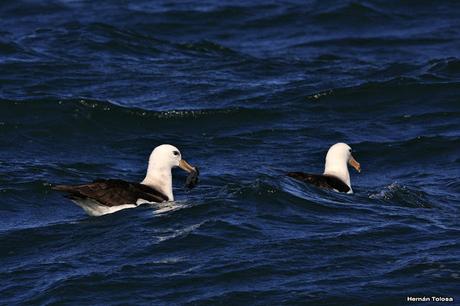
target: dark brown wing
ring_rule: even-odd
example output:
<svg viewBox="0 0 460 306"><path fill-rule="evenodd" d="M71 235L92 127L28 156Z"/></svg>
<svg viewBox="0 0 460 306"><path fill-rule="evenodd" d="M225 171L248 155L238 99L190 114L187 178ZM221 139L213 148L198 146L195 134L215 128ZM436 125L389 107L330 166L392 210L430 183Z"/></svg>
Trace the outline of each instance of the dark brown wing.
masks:
<svg viewBox="0 0 460 306"><path fill-rule="evenodd" d="M58 185L53 187L54 190L63 191L69 193L68 197L72 199L79 199L90 198L96 200L102 204L110 207L125 204L136 204L137 199L143 199L152 202L160 202L167 201L168 197L162 193L148 186L141 184L128 182L121 180L116 180L112 179L108 180L100 179L88 184L74 186L66 185Z"/></svg>
<svg viewBox="0 0 460 306"><path fill-rule="evenodd" d="M323 188L330 189L334 189L340 192L347 192L351 189L348 185L338 178L334 176L330 175L325 175L313 174L298 172L291 172L287 174L287 175L295 179L312 184L318 187Z"/></svg>

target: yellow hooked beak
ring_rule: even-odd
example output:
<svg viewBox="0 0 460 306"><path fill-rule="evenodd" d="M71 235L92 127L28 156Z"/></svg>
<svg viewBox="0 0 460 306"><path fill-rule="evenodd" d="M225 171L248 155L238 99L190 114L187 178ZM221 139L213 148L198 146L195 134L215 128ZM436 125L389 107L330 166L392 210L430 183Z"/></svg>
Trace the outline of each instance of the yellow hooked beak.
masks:
<svg viewBox="0 0 460 306"><path fill-rule="evenodd" d="M353 156L350 155L350 157L348 163L353 167L357 170L355 171L361 172L361 168L360 163L355 160Z"/></svg>
<svg viewBox="0 0 460 306"><path fill-rule="evenodd" d="M197 172L196 171L195 167L192 166L183 159L181 159L179 163L179 167L185 171L189 173L193 171L193 172Z"/></svg>

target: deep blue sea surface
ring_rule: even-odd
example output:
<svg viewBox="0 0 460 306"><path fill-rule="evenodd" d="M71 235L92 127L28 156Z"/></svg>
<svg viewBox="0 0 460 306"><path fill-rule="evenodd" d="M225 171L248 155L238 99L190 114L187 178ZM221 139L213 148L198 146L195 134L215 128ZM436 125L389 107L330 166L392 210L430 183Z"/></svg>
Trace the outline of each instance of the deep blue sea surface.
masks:
<svg viewBox="0 0 460 306"><path fill-rule="evenodd" d="M453 306L460 301L460 1L176 1L4 0L0 2L0 304L5 305L369 305L408 305L407 297L439 296L455 298L455 303L433 303ZM174 170L175 202L143 206L96 218L88 217L81 209L50 188L55 183L85 183L97 178L117 178L136 182L143 179L151 149L162 143L175 144L186 160L201 168L201 183L190 192L184 188L185 174ZM322 172L327 148L337 142L348 142L364 171L350 171L354 195L334 193L296 182L284 175L288 171Z"/></svg>

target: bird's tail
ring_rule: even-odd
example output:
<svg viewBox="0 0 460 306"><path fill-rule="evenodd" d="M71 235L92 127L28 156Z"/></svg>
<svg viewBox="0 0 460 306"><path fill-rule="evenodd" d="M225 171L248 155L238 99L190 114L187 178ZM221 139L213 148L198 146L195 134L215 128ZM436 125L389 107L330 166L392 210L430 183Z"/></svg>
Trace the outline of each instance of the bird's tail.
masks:
<svg viewBox="0 0 460 306"><path fill-rule="evenodd" d="M56 185L51 187L51 189L58 191L68 193L64 195L64 196L70 199L75 199L86 198L80 191L79 186L65 185Z"/></svg>

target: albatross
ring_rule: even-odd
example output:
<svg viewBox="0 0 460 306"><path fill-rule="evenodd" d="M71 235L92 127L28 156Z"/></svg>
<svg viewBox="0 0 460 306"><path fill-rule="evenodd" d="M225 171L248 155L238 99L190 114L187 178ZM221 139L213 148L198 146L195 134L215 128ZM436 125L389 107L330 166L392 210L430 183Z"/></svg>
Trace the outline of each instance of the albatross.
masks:
<svg viewBox="0 0 460 306"><path fill-rule="evenodd" d="M339 192L354 193L351 187L350 176L347 164L349 164L356 169L356 171L361 172L361 165L356 161L352 155L352 150L349 145L342 143L337 143L330 147L327 153L325 163L325 169L323 174L314 174L298 172L289 172L287 175L295 179L306 182L321 188L330 189Z"/></svg>
<svg viewBox="0 0 460 306"><path fill-rule="evenodd" d="M189 173L187 179L186 186L190 188L194 187L198 181L198 168L192 166L183 159L179 150L173 146L166 143L155 148L150 155L148 163L147 173L142 183L130 182L118 179L99 179L87 184L79 185L55 185L52 189L68 193L67 197L83 209L89 216L98 216L115 212L123 209L136 207L142 204L155 202L174 201L172 186L172 168L179 167Z"/></svg>

